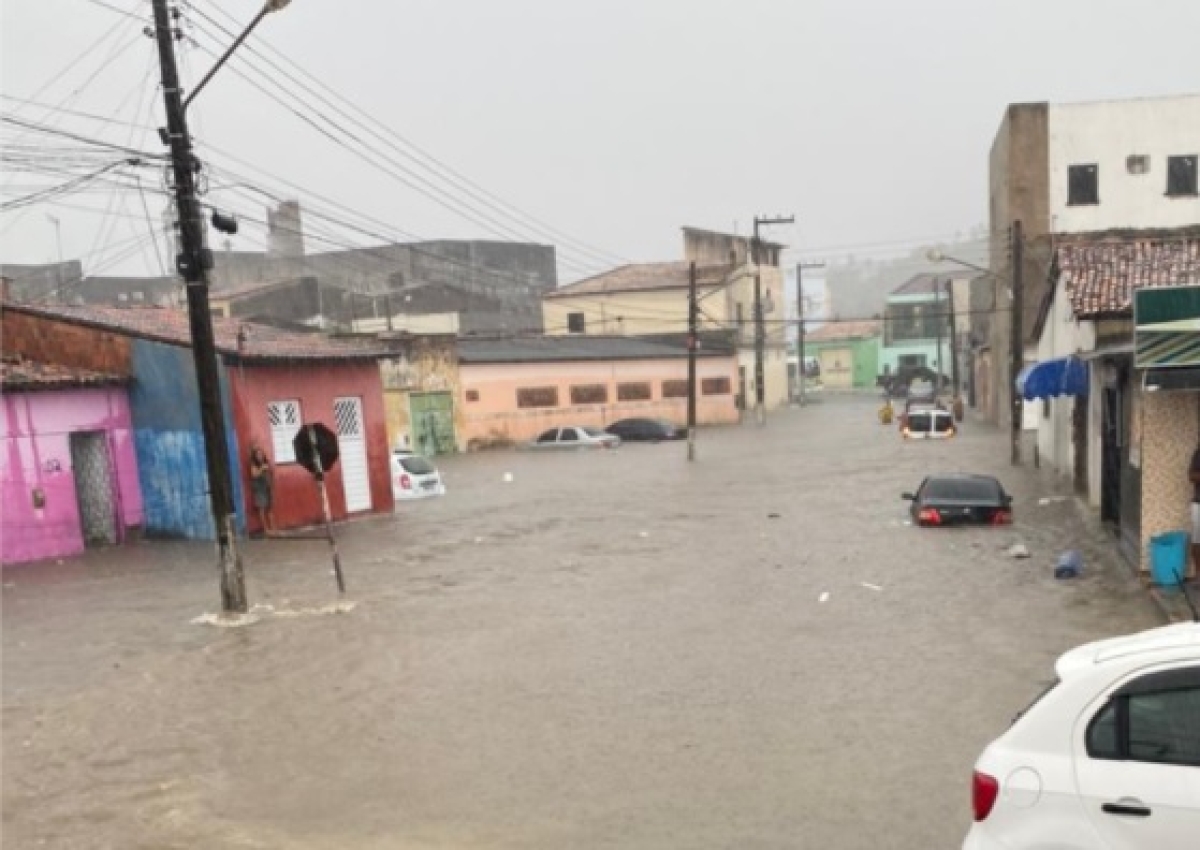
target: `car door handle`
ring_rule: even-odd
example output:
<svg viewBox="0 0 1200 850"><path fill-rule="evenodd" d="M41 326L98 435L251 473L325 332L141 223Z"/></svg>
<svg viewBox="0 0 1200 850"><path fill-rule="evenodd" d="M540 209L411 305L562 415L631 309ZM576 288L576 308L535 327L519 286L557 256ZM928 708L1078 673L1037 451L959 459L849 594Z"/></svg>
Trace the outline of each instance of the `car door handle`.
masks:
<svg viewBox="0 0 1200 850"><path fill-rule="evenodd" d="M1134 817L1149 817L1151 814L1151 809L1142 805L1137 801L1130 801L1119 803L1106 803L1102 805L1102 811L1109 814Z"/></svg>

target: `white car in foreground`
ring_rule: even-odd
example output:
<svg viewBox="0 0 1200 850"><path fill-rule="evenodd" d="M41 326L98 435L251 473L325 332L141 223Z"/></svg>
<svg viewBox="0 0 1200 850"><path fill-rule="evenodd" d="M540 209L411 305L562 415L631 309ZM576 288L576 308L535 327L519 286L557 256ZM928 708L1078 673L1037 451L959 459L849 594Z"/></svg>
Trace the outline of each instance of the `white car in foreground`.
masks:
<svg viewBox="0 0 1200 850"><path fill-rule="evenodd" d="M1195 850L1200 847L1200 623L1184 623L1084 645L1062 655L1056 663L1057 681L984 751L976 765L973 781L974 823L963 850Z"/></svg>
<svg viewBox="0 0 1200 850"><path fill-rule="evenodd" d="M405 450L394 450L391 457L391 473L393 494L395 501L404 501L445 495L446 489L438 470L427 458Z"/></svg>

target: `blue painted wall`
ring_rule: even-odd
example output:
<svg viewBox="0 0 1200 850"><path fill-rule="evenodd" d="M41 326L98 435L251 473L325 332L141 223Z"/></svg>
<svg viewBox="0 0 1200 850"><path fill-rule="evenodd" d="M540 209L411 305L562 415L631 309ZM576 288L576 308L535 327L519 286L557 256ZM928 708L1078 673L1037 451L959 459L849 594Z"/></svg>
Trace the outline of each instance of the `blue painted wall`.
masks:
<svg viewBox="0 0 1200 850"><path fill-rule="evenodd" d="M132 344L132 380L130 398L134 435L145 514L145 533L150 536L198 539L213 539L214 533L208 496L208 484L198 397L191 349L136 339ZM245 521L241 477L238 471L238 443L232 420L229 385L222 367L221 384L235 493L238 534L244 533Z"/></svg>

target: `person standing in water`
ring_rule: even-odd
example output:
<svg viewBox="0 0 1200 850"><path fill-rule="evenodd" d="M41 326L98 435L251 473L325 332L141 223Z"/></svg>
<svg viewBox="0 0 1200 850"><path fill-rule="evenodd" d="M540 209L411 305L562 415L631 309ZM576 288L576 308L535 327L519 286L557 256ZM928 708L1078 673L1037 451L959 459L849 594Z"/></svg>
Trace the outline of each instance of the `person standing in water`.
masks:
<svg viewBox="0 0 1200 850"><path fill-rule="evenodd" d="M254 506L257 511L263 533L269 535L274 533L275 527L273 508L274 472L271 463L260 446L254 445L251 450L250 461L251 486Z"/></svg>

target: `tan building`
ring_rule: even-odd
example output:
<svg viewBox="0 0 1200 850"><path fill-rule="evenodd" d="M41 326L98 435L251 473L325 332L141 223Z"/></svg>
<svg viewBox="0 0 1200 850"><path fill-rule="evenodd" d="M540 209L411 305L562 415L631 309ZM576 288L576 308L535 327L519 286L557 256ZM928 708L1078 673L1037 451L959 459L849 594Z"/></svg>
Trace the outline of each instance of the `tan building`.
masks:
<svg viewBox="0 0 1200 850"><path fill-rule="evenodd" d="M755 399L755 269L750 256L749 238L684 227L684 261L630 264L558 289L543 296L543 323L547 335L643 335L686 334L688 325L689 263L696 262L700 331L737 330L738 400L743 409L753 408ZM788 383L783 273L780 267L781 244L761 242L758 270L764 310L764 371L765 405L768 410L782 406L788 399Z"/></svg>
<svg viewBox="0 0 1200 850"><path fill-rule="evenodd" d="M409 448L427 455L451 453L463 449L463 411L458 402L461 396L456 337L451 334L430 334L422 335L397 332L378 335L389 348L390 356L380 361L384 400L384 407L389 445L394 448Z"/></svg>

